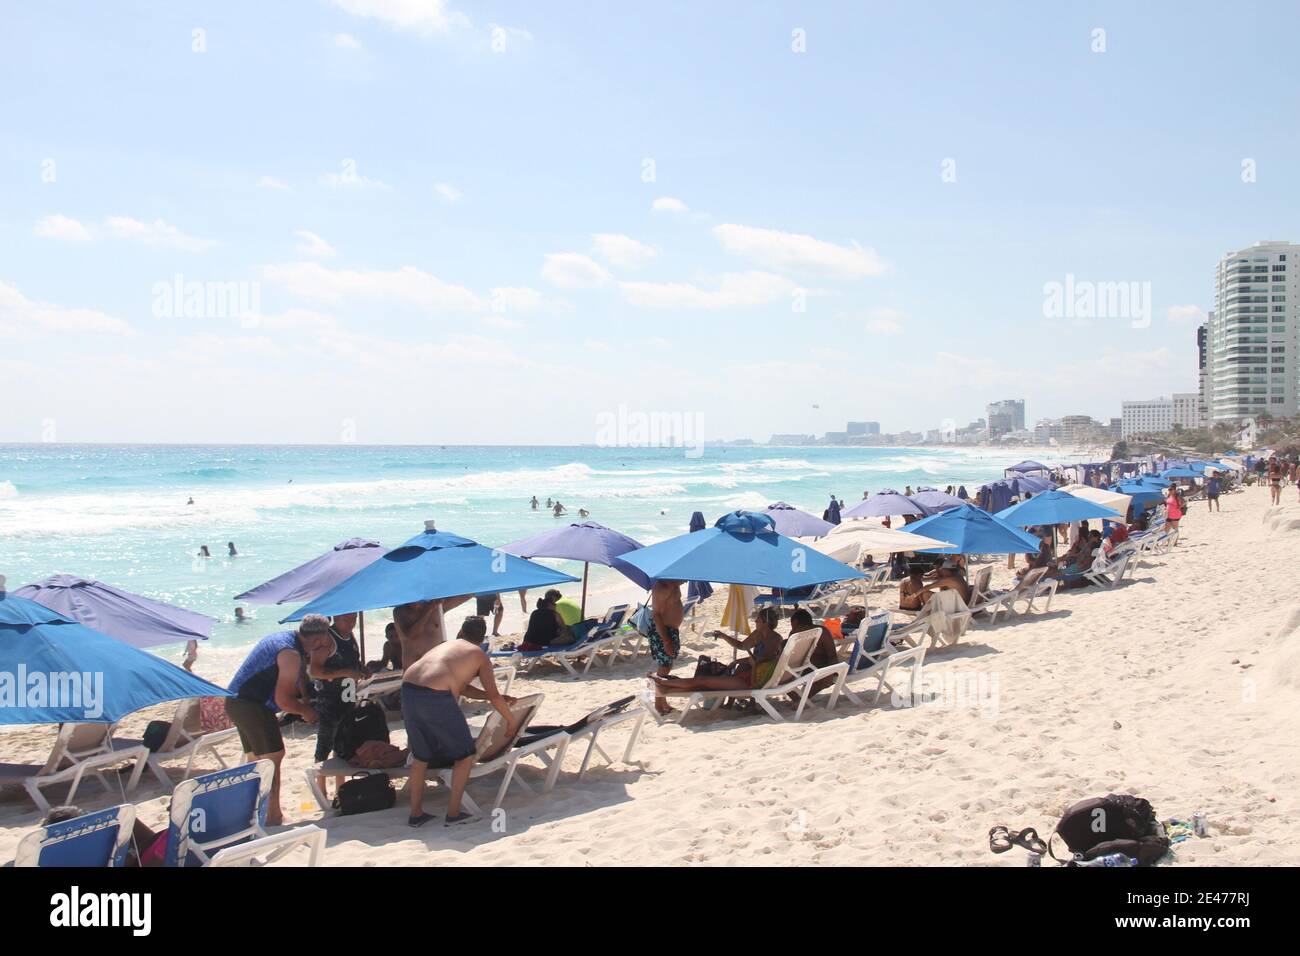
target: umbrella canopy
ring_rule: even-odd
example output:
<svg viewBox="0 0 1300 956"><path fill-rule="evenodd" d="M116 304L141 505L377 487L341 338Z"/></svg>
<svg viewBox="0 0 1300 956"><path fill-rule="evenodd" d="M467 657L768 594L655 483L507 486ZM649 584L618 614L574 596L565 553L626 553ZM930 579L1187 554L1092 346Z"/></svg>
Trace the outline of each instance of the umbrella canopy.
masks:
<svg viewBox="0 0 1300 956"><path fill-rule="evenodd" d="M862 500L847 508L840 514L843 519L867 517L902 516L922 516L929 513L926 508L910 498L891 490L884 490L877 494Z"/></svg>
<svg viewBox="0 0 1300 956"><path fill-rule="evenodd" d="M1081 498L1112 509L1123 517L1127 516L1131 501L1130 496L1116 491L1084 485L1072 485L1063 486L1058 490L1066 492L1077 498Z"/></svg>
<svg viewBox="0 0 1300 956"><path fill-rule="evenodd" d="M1161 490L1148 484L1135 482L1131 483L1121 483L1113 489L1130 497L1133 510L1138 511L1145 510L1149 505L1160 502L1164 497Z"/></svg>
<svg viewBox="0 0 1300 956"><path fill-rule="evenodd" d="M811 536L816 537L826 534L836 527L836 523L829 522L794 507L784 502L778 502L767 507L763 513L768 515L773 519L776 532L791 537Z"/></svg>
<svg viewBox="0 0 1300 956"><path fill-rule="evenodd" d="M862 521L850 521L842 524L811 545L824 553L837 557L839 550L849 544L858 545L858 553L879 556L897 552L903 552L950 546L953 542L913 533L909 530L898 530Z"/></svg>
<svg viewBox="0 0 1300 956"><path fill-rule="evenodd" d="M1025 460L1009 467L1005 469L1005 473L1025 474L1039 472L1050 473L1051 469L1047 465L1031 460Z"/></svg>
<svg viewBox="0 0 1300 956"><path fill-rule="evenodd" d="M929 552L946 553L1006 554L1037 553L1041 543L1035 538L981 509L968 503L922 519L909 526L909 531L952 542L948 547L922 549Z"/></svg>
<svg viewBox="0 0 1300 956"><path fill-rule="evenodd" d="M502 546L501 551L524 558L550 557L594 563L614 568L645 589L649 589L653 584L641 570L620 559L621 555L642 548L641 542L594 522L582 522L549 531Z"/></svg>
<svg viewBox="0 0 1300 956"><path fill-rule="evenodd" d="M1162 488L1167 487L1172 483L1169 479L1153 474L1141 475L1137 480L1137 484L1155 488Z"/></svg>
<svg viewBox="0 0 1300 956"><path fill-rule="evenodd" d="M1059 490L1055 490L1036 495L1032 498L997 513L996 517L1014 526L1021 527L1062 524L1097 518L1118 520L1124 517L1113 509Z"/></svg>
<svg viewBox="0 0 1300 956"><path fill-rule="evenodd" d="M1161 473L1161 477L1168 479L1193 479L1202 477L1202 473L1190 467L1184 466L1167 469Z"/></svg>
<svg viewBox="0 0 1300 956"><path fill-rule="evenodd" d="M1056 483L1042 476L1030 475L1017 478L1021 492L1028 491L1037 494L1056 488Z"/></svg>
<svg viewBox="0 0 1300 956"><path fill-rule="evenodd" d="M0 680L0 724L75 723L115 723L134 711L159 703L202 696L230 696L229 692L158 657L74 621L38 603L0 590L0 674L11 675L10 681Z"/></svg>
<svg viewBox="0 0 1300 956"><path fill-rule="evenodd" d="M209 639L215 620L211 617L128 592L107 584L66 574L60 574L15 590L14 595L35 602L87 627L138 648L145 648L185 641Z"/></svg>
<svg viewBox="0 0 1300 956"><path fill-rule="evenodd" d="M927 514L934 513L964 504L963 500L953 495L930 488L921 490L911 496L912 501L926 509Z"/></svg>
<svg viewBox="0 0 1300 956"><path fill-rule="evenodd" d="M308 604L284 618L284 622L300 620L305 614L318 613L327 616L463 595L482 595L575 582L579 579L512 555L485 547L471 540L449 533L436 531L428 521L428 529L364 567Z"/></svg>
<svg viewBox="0 0 1300 956"><path fill-rule="evenodd" d="M739 511L722 516L712 528L675 537L628 554L625 559L656 580L705 580L717 583L746 584L777 589L789 589L842 580L864 578L862 573L808 546L776 533L772 518L766 514Z"/></svg>
<svg viewBox="0 0 1300 956"><path fill-rule="evenodd" d="M331 550L250 590L235 596L234 600L243 600L260 604L279 604L312 600L375 561L386 552L379 542L361 538L351 538L334 546Z"/></svg>

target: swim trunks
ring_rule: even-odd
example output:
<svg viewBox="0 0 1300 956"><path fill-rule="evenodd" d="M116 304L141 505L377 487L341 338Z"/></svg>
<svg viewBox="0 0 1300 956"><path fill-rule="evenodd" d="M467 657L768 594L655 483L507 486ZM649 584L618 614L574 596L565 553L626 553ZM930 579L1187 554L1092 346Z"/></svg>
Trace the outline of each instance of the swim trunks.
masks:
<svg viewBox="0 0 1300 956"><path fill-rule="evenodd" d="M445 690L436 690L404 682L401 688L402 714L412 755L417 760L437 768L449 768L458 761L475 753L476 746L455 695Z"/></svg>
<svg viewBox="0 0 1300 956"><path fill-rule="evenodd" d="M680 649L679 635L680 631L676 628L668 628L668 636L676 650L673 654L669 655L659 634L655 622L651 616L647 637L652 658L661 666L672 666Z"/></svg>

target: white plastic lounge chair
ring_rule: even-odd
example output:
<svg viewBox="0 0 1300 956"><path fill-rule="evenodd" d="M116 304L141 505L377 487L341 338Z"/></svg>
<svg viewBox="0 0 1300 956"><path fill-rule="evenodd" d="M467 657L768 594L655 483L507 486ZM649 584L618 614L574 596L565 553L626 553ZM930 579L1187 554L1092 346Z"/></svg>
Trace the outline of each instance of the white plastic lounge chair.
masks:
<svg viewBox="0 0 1300 956"><path fill-rule="evenodd" d="M493 709L476 738L477 761L470 771L470 781L498 773L502 773L502 780L491 807L492 811L499 808L511 783L515 781L526 793L533 793L532 788L515 774L519 761L527 756L553 750L553 754L544 763L549 765L542 792L553 790L570 739L567 733L561 732L521 745L517 743L536 715L544 698L541 693L519 698L511 707L512 714L519 718L519 726L514 735L509 738L505 737L505 719ZM466 789L462 800L471 814L478 814L482 811ZM438 776L446 783L450 784L452 769L438 769Z"/></svg>
<svg viewBox="0 0 1300 956"><path fill-rule="evenodd" d="M699 606L701 602L697 596L686 600L683 605L683 619L681 627L683 628L689 623L693 632L695 631L700 617L699 610Z"/></svg>
<svg viewBox="0 0 1300 956"><path fill-rule="evenodd" d="M61 724L50 756L45 766L10 764L0 764L0 783L20 783L41 812L49 810L51 805L41 791L48 787L69 782L69 790L63 802L71 804L86 773L94 776L108 792L121 795L133 793L148 762L149 752L142 744L125 743L119 746L112 738L113 724L99 723ZM105 770L134 760L134 766L123 791L120 782L112 783L103 775Z"/></svg>
<svg viewBox="0 0 1300 956"><path fill-rule="evenodd" d="M673 691L670 682L663 685L662 690L666 697L687 695L687 701L676 721L683 724L689 712L698 704L704 709L716 709L725 699L753 699L774 721L782 722L786 719L775 709L771 700L795 693L801 695L795 717L796 721L801 716L814 675L807 668L807 662L820 631L812 629L791 636L787 641L767 682L761 688L700 691ZM643 698L641 703L648 708L654 706Z"/></svg>
<svg viewBox="0 0 1300 956"><path fill-rule="evenodd" d="M197 730L199 697L180 701L165 738L159 748L149 753L147 764L150 770L165 789L170 789L173 783L166 770L165 763L183 758L187 761L182 779L188 779L192 773L195 760L202 752L209 752L222 769L229 767L216 749L216 745L238 739L238 730L233 727L204 734ZM143 745L142 740L118 739L114 743L125 746Z"/></svg>
<svg viewBox="0 0 1300 956"><path fill-rule="evenodd" d="M876 704L886 690L893 696L899 693L889 679L891 672L897 669L909 670L907 699L915 702L921 690L922 666L927 647L922 643L914 647L889 653L865 667L847 672L842 683L842 692L853 703L859 705L863 702L847 685L876 679L877 684L871 703Z"/></svg>
<svg viewBox="0 0 1300 956"><path fill-rule="evenodd" d="M81 868L122 867L126 862L136 814L134 805L121 805L42 827L24 837L17 847L14 867L77 867Z"/></svg>
<svg viewBox="0 0 1300 956"><path fill-rule="evenodd" d="M1099 549L1089 570L1083 572L1083 576L1091 583L1099 586L1114 587L1120 583L1132 559L1131 555L1125 554L1115 558L1109 558Z"/></svg>
<svg viewBox="0 0 1300 956"><path fill-rule="evenodd" d="M628 721L632 722L631 732L622 758L624 763L631 762L632 753L647 715L644 709L626 705L633 704L634 698L629 697L615 703L598 708L576 723L560 728L550 728L554 731L562 730L569 735L568 748L585 741L588 745L583 757L577 779L581 780L587 770L594 755L598 754L611 766L614 761L598 743L599 733L609 728ZM544 750L537 753L544 764L551 766L552 757Z"/></svg>
<svg viewBox="0 0 1300 956"><path fill-rule="evenodd" d="M275 769L272 761L263 759L251 763L186 780L177 784L172 796L163 865L171 867L212 865L220 851L230 848L238 850L223 858L222 865L241 863L271 863L300 845L311 850L309 865L318 865L324 846L324 832L314 826L293 827L275 835L266 834L264 823ZM258 843L255 852L247 845L253 842Z"/></svg>
<svg viewBox="0 0 1300 956"><path fill-rule="evenodd" d="M812 654L821 635L821 628L819 624L810 631L792 633L789 641L805 633L812 633L815 638L808 644L801 660L792 653L789 665L790 673L811 676L796 715L797 720L807 702L813 695L812 687L825 678L836 678L829 686L830 696L827 701L826 709L833 709L839 698L844 676L848 670L847 662L842 661L819 667L812 660Z"/></svg>
<svg viewBox="0 0 1300 956"><path fill-rule="evenodd" d="M862 582L865 590L869 591L879 586L888 584L889 575L891 570L889 564L883 563L863 572L867 574L866 579Z"/></svg>
<svg viewBox="0 0 1300 956"><path fill-rule="evenodd" d="M995 622L999 611L1009 613L1007 603L1013 591L992 591L989 586L993 569L992 566L985 566L977 572L971 590L971 598L968 606L972 615L986 613L990 622Z"/></svg>
<svg viewBox="0 0 1300 956"><path fill-rule="evenodd" d="M1013 613L1028 613L1033 610L1037 599L1045 595L1044 612L1050 611L1051 602L1060 583L1059 579L1047 577L1048 567L1033 568L1023 576L1019 585L1007 594L1007 605ZM1026 602L1023 611L1016 611L1016 604L1019 600Z"/></svg>

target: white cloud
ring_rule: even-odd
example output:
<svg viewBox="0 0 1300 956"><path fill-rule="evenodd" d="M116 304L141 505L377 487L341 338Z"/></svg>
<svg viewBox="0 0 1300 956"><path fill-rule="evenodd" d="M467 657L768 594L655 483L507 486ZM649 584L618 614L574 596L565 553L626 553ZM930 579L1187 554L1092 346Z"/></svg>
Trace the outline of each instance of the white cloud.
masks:
<svg viewBox="0 0 1300 956"><path fill-rule="evenodd" d="M888 307L881 307L870 310L865 325L865 330L872 333L892 335L901 333L903 329L903 313L896 309Z"/></svg>
<svg viewBox="0 0 1300 956"><path fill-rule="evenodd" d="M218 245L216 241L193 237L181 232L178 228L161 219L146 222L123 216L112 216L105 221L105 227L109 235L119 238L142 242L147 244L169 246L190 251L200 251Z"/></svg>
<svg viewBox="0 0 1300 956"><path fill-rule="evenodd" d="M611 346L607 341L592 339L588 339L583 342L585 350L600 352L607 352L611 351Z"/></svg>
<svg viewBox="0 0 1300 956"><path fill-rule="evenodd" d="M846 246L820 240L808 235L734 224L723 224L713 228L714 235L726 251L754 260L767 268L816 274L832 278L853 279L883 275L888 271L888 266L874 250L854 244Z"/></svg>
<svg viewBox="0 0 1300 956"><path fill-rule="evenodd" d="M544 303L543 296L536 290L525 287L498 287L490 290L490 295L493 311L498 314L511 312L532 311L543 307Z"/></svg>
<svg viewBox="0 0 1300 956"><path fill-rule="evenodd" d="M563 288L588 288L606 284L611 278L607 270L588 256L578 253L557 253L547 255L541 270L542 277L551 284Z"/></svg>
<svg viewBox="0 0 1300 956"><path fill-rule="evenodd" d="M1198 306L1193 304L1170 306L1166 312L1167 319L1174 324L1183 325L1198 325L1208 320L1206 312Z"/></svg>
<svg viewBox="0 0 1300 956"><path fill-rule="evenodd" d="M28 299L13 285L0 281L0 338L27 339L35 332L129 335L135 332L126 322L97 310L84 308L72 308Z"/></svg>
<svg viewBox="0 0 1300 956"><path fill-rule="evenodd" d="M489 327L505 330L519 330L524 328L525 324L520 321L498 313L490 313L479 319L483 324Z"/></svg>
<svg viewBox="0 0 1300 956"><path fill-rule="evenodd" d="M103 237L133 240L149 244L164 245L191 251L199 251L219 244L215 241L189 236L160 218L148 223L125 216L111 216L100 226L88 226L75 219L55 213L40 220L34 226L34 234L40 237L62 241L89 242Z"/></svg>
<svg viewBox="0 0 1300 956"><path fill-rule="evenodd" d="M333 45L338 48L345 49L360 49L361 45L359 41L349 33L341 32L334 35L332 39Z"/></svg>
<svg viewBox="0 0 1300 956"><path fill-rule="evenodd" d="M337 250L316 233L306 230L296 230L295 235L304 241L295 250L301 255L314 258L329 258L337 255Z"/></svg>
<svg viewBox="0 0 1300 956"><path fill-rule="evenodd" d="M268 281L281 285L294 294L305 298L334 302L352 299L395 302L439 312L482 312L490 309L490 301L465 287L445 282L430 274L410 265L394 270L361 270L331 269L313 261L268 265L261 268L261 276Z"/></svg>
<svg viewBox="0 0 1300 956"><path fill-rule="evenodd" d="M688 211L687 205L677 198L664 196L656 199L651 204L652 210L664 212L683 213Z"/></svg>
<svg viewBox="0 0 1300 956"><path fill-rule="evenodd" d="M389 185L382 181L370 178L358 172L356 161L350 158L342 161L340 172L328 172L321 175L318 180L324 186L334 189L342 188L367 189L386 191L392 189Z"/></svg>
<svg viewBox="0 0 1300 956"><path fill-rule="evenodd" d="M718 309L752 307L789 299L802 287L787 278L758 270L744 273L728 273L715 277L710 283L711 289L691 283L621 282L619 286L628 302L637 307L667 309Z"/></svg>
<svg viewBox="0 0 1300 956"><path fill-rule="evenodd" d="M333 4L343 11L362 18L378 20L397 30L412 32L424 35L443 34L450 32L454 27L469 26L471 22L463 14L449 9L446 0L332 0Z"/></svg>
<svg viewBox="0 0 1300 956"><path fill-rule="evenodd" d="M92 237L89 230L80 221L58 214L52 214L41 219L35 225L33 232L38 237L62 241L81 242L91 241Z"/></svg>
<svg viewBox="0 0 1300 956"><path fill-rule="evenodd" d="M437 183L434 188L439 197L445 202L449 204L453 204L459 201L463 195L460 190L447 183Z"/></svg>
<svg viewBox="0 0 1300 956"><path fill-rule="evenodd" d="M643 243L628 236L620 234L594 234L593 239L593 247L597 255L611 265L620 268L635 268L656 257L660 251L657 247Z"/></svg>
<svg viewBox="0 0 1300 956"><path fill-rule="evenodd" d="M262 176L257 180L256 185L258 188L262 188L278 190L289 190L289 186L277 178L269 176Z"/></svg>

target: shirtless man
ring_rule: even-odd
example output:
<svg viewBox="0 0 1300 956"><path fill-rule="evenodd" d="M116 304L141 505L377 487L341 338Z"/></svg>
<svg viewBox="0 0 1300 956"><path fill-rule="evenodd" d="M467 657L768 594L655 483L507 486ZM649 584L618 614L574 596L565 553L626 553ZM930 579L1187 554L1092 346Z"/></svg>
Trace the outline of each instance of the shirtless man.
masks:
<svg viewBox="0 0 1300 956"><path fill-rule="evenodd" d="M443 613L469 600L471 595L411 603L396 606L393 611L393 620L402 649L402 660L408 668L435 646L446 641Z"/></svg>
<svg viewBox="0 0 1300 956"><path fill-rule="evenodd" d="M401 692L403 713L412 759L409 779L410 807L409 826L419 827L433 818L424 812L422 804L428 767L453 768L445 825L470 820L471 814L461 811L461 801L476 755L476 745L457 700L476 677L483 697L506 719L505 737L512 739L518 727L518 720L510 710L510 701L499 692L490 660L477 644L479 633L475 631L462 639L439 643L405 668Z"/></svg>
<svg viewBox="0 0 1300 956"><path fill-rule="evenodd" d="M680 581L659 580L654 583L651 593L651 629L647 636L651 654L658 667L652 676L663 678L668 676L680 651L679 630L684 618ZM656 708L662 716L673 712L662 692L656 691Z"/></svg>

